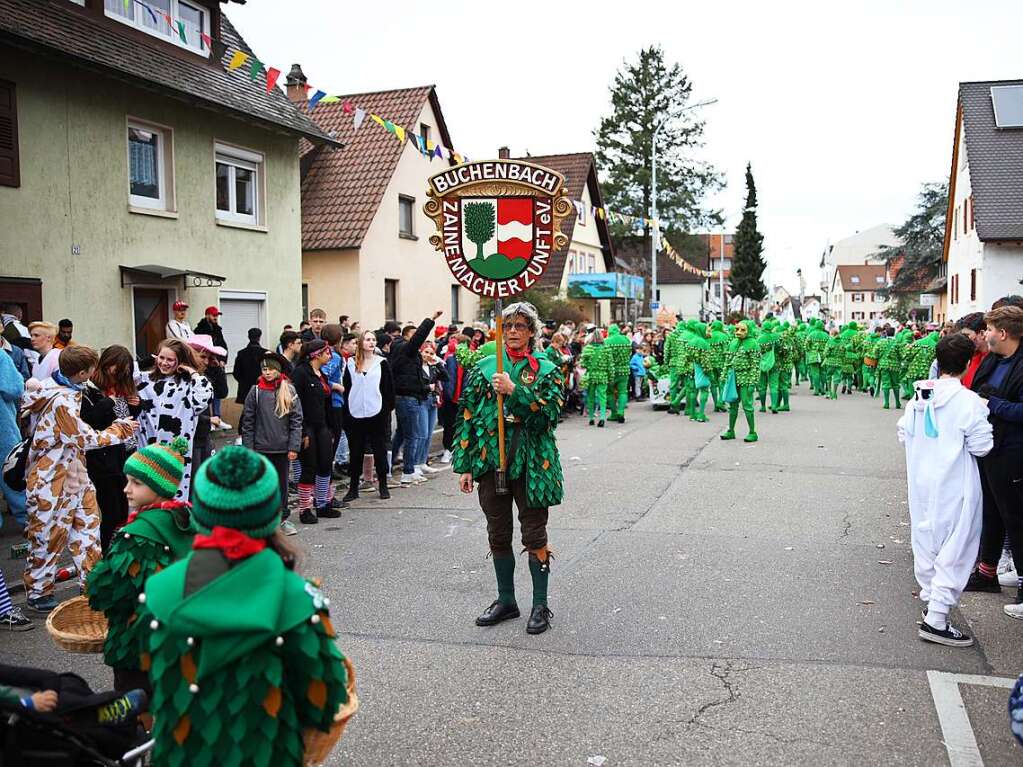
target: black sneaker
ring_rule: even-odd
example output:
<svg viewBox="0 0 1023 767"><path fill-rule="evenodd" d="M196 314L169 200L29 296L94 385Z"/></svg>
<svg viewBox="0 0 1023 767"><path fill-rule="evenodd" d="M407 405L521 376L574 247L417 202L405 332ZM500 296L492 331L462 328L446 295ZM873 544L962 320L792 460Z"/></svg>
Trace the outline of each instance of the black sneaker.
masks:
<svg viewBox="0 0 1023 767"><path fill-rule="evenodd" d="M359 491L357 487L354 489L349 489L343 498L342 501L343 504L347 505L351 502L359 499Z"/></svg>
<svg viewBox="0 0 1023 767"><path fill-rule="evenodd" d="M590 420L589 418L589 424L590 426L594 426L595 425L595 421L592 417Z"/></svg>
<svg viewBox="0 0 1023 767"><path fill-rule="evenodd" d="M984 575L977 569L970 576L964 589L965 591L995 593L1001 593L1001 587L996 576L989 577Z"/></svg>
<svg viewBox="0 0 1023 767"><path fill-rule="evenodd" d="M0 616L0 630L14 631L18 632L31 630L36 627L31 620L25 616L19 607L12 607L9 611Z"/></svg>
<svg viewBox="0 0 1023 767"><path fill-rule="evenodd" d="M318 516L310 509L302 509L299 515L299 521L303 524L318 524Z"/></svg>
<svg viewBox="0 0 1023 767"><path fill-rule="evenodd" d="M599 428L603 428L605 426L605 422L602 418L598 423L597 425Z"/></svg>
<svg viewBox="0 0 1023 767"><path fill-rule="evenodd" d="M331 499L329 506L332 509L338 510L350 507L349 506L349 503L343 499L338 500L336 497Z"/></svg>
<svg viewBox="0 0 1023 767"><path fill-rule="evenodd" d="M948 623L943 631L932 627L925 621L919 625L918 634L920 639L934 643L952 647L967 647L972 646L974 642L973 638L963 633Z"/></svg>
<svg viewBox="0 0 1023 767"><path fill-rule="evenodd" d="M341 517L341 510L337 508L334 508L329 505L325 505L316 508L315 512L315 516L320 519L335 519Z"/></svg>

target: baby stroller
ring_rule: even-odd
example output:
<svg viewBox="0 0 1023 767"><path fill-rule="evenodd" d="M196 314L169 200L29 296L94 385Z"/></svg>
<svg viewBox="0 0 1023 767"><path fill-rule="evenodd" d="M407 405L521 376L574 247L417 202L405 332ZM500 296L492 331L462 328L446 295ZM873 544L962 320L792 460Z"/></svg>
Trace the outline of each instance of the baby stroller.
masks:
<svg viewBox="0 0 1023 767"><path fill-rule="evenodd" d="M50 713L44 713L0 700L0 763L7 767L141 767L153 744L147 737L135 715L123 716L115 723L107 720L103 713L111 703L122 697L118 692L94 693L82 678L74 674L0 665L0 684L27 694L42 690L55 690L58 696L57 709Z"/></svg>

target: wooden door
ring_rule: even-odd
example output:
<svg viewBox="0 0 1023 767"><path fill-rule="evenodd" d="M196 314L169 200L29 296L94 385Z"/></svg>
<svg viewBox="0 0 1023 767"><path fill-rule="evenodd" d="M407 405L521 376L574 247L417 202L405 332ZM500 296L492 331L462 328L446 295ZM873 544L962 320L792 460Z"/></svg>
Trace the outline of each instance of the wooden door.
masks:
<svg viewBox="0 0 1023 767"><path fill-rule="evenodd" d="M168 307L169 291L162 289L141 288L135 287L134 295L135 354L140 360L154 353L158 344L166 337L166 326L169 319Z"/></svg>
<svg viewBox="0 0 1023 767"><path fill-rule="evenodd" d="M0 277L0 309L4 304L12 303L20 305L23 311L22 322L26 326L31 322L43 319L42 306L41 281L37 279L17 279Z"/></svg>

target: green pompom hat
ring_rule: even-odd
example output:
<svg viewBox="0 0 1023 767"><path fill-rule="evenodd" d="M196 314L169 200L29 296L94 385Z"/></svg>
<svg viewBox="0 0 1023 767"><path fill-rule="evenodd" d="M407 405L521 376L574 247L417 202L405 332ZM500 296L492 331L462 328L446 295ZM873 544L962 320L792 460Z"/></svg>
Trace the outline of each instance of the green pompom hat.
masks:
<svg viewBox="0 0 1023 767"><path fill-rule="evenodd" d="M276 471L267 458L245 447L232 445L224 448L201 465L192 483L193 495L192 519L197 530L204 535L210 535L213 528L219 526L235 529L253 538L267 538L274 534L280 522L279 482Z"/></svg>
<svg viewBox="0 0 1023 767"><path fill-rule="evenodd" d="M144 447L131 454L124 464L124 473L138 480L153 490L159 497L170 499L174 497L183 476L184 464L184 455L188 449L188 441L181 437L176 437L169 443L152 444Z"/></svg>

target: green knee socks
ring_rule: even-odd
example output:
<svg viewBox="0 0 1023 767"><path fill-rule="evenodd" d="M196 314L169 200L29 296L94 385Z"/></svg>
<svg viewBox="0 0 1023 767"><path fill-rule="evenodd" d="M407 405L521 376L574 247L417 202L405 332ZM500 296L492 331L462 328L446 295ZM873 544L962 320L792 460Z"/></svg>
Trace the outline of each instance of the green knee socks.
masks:
<svg viewBox="0 0 1023 767"><path fill-rule="evenodd" d="M493 560L498 588L498 601L508 605L516 603L514 584L514 578L515 560L513 555L498 556L494 555Z"/></svg>
<svg viewBox="0 0 1023 767"><path fill-rule="evenodd" d="M529 567L533 588L533 606L542 605L547 605L547 597L549 573L549 566L545 567L534 554L530 554L528 558L529 562Z"/></svg>

